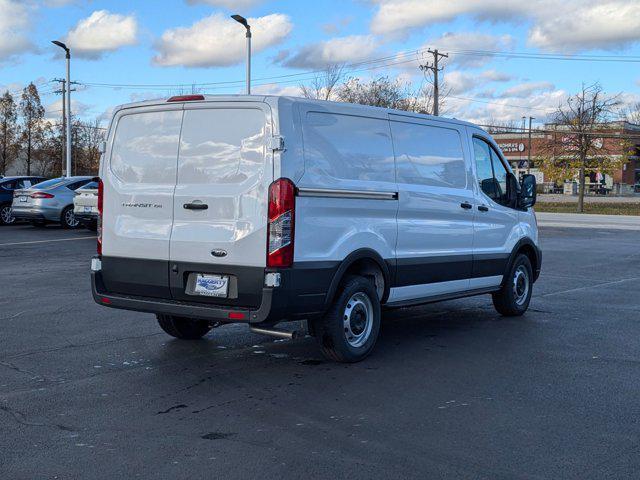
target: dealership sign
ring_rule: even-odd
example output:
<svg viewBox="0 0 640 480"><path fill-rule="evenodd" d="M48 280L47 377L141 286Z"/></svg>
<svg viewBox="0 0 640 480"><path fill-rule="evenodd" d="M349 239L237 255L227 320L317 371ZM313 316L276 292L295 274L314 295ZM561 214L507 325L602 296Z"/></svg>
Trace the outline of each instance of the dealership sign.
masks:
<svg viewBox="0 0 640 480"><path fill-rule="evenodd" d="M521 153L525 151L525 144L520 142L511 142L509 143L500 143L498 144L500 147L503 153Z"/></svg>

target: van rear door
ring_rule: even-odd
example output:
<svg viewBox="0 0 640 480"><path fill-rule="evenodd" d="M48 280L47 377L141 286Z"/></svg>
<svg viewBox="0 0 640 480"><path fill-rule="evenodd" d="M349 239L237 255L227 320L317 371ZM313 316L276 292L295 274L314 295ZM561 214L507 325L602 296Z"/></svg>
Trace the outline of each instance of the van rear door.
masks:
<svg viewBox="0 0 640 480"><path fill-rule="evenodd" d="M173 298L179 300L254 307L260 305L266 260L266 239L268 188L273 179L272 151L266 147L271 137L271 114L267 104L256 102L185 104L178 161L177 176L173 206L174 216L170 245L170 285ZM219 281L227 282L223 289L208 297L206 291L196 287L199 274L203 285L220 285Z"/></svg>
<svg viewBox="0 0 640 480"><path fill-rule="evenodd" d="M182 118L182 105L167 105L127 109L117 113L111 128L108 150L104 156L101 171L104 186L102 276L107 290L115 293L164 298L170 298L169 283L169 243L173 221L173 197L176 180L178 148Z"/></svg>

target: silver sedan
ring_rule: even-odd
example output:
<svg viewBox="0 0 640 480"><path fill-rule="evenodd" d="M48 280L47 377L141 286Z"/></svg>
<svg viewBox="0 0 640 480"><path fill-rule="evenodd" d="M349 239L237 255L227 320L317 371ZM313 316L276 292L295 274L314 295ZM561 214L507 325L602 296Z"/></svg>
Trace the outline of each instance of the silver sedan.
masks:
<svg viewBox="0 0 640 480"><path fill-rule="evenodd" d="M42 226L49 222L59 223L65 228L76 228L79 224L74 214L74 207L73 203L75 190L90 182L95 177L83 176L76 176L72 177L63 177L51 179L37 184L27 189L15 190L12 205L12 214L17 219L30 221L35 225Z"/></svg>

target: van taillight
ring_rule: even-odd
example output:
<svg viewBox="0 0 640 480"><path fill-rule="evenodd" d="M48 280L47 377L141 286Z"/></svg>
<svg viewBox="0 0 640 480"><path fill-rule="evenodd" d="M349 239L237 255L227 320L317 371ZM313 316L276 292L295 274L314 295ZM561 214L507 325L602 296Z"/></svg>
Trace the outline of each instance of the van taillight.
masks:
<svg viewBox="0 0 640 480"><path fill-rule="evenodd" d="M103 195L104 190L103 181L99 178L98 185L98 193L97 206L98 210L97 229L97 252L100 256L102 253L102 228L103 206Z"/></svg>
<svg viewBox="0 0 640 480"><path fill-rule="evenodd" d="M267 249L267 267L288 267L292 265L294 256L294 234L295 212L295 186L291 180L284 178L280 178L272 183L269 188L268 216Z"/></svg>

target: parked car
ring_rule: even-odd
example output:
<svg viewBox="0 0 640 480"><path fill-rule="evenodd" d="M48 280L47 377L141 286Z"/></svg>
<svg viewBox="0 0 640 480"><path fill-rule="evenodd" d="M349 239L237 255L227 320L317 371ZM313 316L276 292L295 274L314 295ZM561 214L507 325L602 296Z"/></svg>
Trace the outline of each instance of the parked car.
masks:
<svg viewBox="0 0 640 480"><path fill-rule="evenodd" d="M74 176L72 177L61 177L47 180L25 189L15 190L12 206L12 211L15 218L31 221L36 226L43 226L49 222L61 223L64 228L75 228L80 224L74 215L73 204L74 193L76 189L90 182L94 178L89 176Z"/></svg>
<svg viewBox="0 0 640 480"><path fill-rule="evenodd" d="M74 216L83 226L91 230L96 231L97 227L98 211L97 207L98 193L98 180L97 178L76 190L73 202L74 206Z"/></svg>
<svg viewBox="0 0 640 480"><path fill-rule="evenodd" d="M0 177L0 225L13 223L15 220L11 209L14 190L19 189L27 188L44 180L46 178L39 176L9 176L7 177Z"/></svg>
<svg viewBox="0 0 640 480"><path fill-rule="evenodd" d="M220 324L244 321L253 331L278 336L293 336L274 326L284 320L305 320L326 358L344 362L360 361L372 351L380 329L381 307L394 308L480 294L491 294L497 311L506 316L522 315L528 308L533 284L540 273L541 259L535 215L535 177L525 174L520 185L491 135L471 123L414 113L359 105L270 96L191 96L127 105L115 110L106 151L101 159L99 201L102 225L98 238L98 254L92 261L92 288L95 301L104 306L155 313L162 330L179 339L198 339Z"/></svg>

